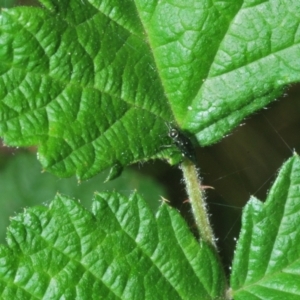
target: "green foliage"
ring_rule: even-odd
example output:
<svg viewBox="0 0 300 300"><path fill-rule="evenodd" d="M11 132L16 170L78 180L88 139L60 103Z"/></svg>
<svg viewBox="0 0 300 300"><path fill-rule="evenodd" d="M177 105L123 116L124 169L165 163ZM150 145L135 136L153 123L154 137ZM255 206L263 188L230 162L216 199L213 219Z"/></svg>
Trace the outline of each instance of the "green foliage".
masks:
<svg viewBox="0 0 300 300"><path fill-rule="evenodd" d="M7 145L18 146L37 145L40 160L44 169L62 177L76 174L79 179L87 179L105 169L110 168L108 179L116 177L124 167L135 162L158 158L168 159L173 165L181 160L181 152L173 146L168 134L169 126L179 126L183 132L195 137L198 144L208 145L219 140L250 114L266 105L282 93L284 86L300 80L299 39L300 3L296 0L229 0L225 1L197 0L186 1L122 0L40 0L43 7L2 10L0 18L0 133ZM92 213L70 198L58 195L49 207L33 207L13 218L7 234L8 245L0 247L0 291L2 299L75 299L221 299L226 289L225 277L215 253L203 242L197 243L179 214L164 203L155 217L137 193L128 198L116 193L95 194ZM243 226L233 264L230 295L236 300L269 299L296 299L300 298L299 275L299 158L295 156L284 165L265 203L252 198L244 211Z"/></svg>
<svg viewBox="0 0 300 300"><path fill-rule="evenodd" d="M38 8L18 8L3 12L1 26L1 39L5 46L1 51L1 95L2 101L0 107L1 117L0 130L7 144L24 146L38 144L40 159L45 168L61 176L69 176L76 173L79 178L87 178L108 167L113 167L118 170L123 166L146 158L157 157L170 151L160 146L170 144L165 123L170 120L171 113L160 83L153 59L144 41L141 24L135 19L130 23L123 17L116 16L120 25L87 2L82 11L79 6L84 4L77 0L69 3L63 3L60 11L50 11ZM77 5L77 9L68 5ZM130 7L126 9L132 13Z"/></svg>
<svg viewBox="0 0 300 300"><path fill-rule="evenodd" d="M243 214L243 224L234 259L231 279L231 283L235 300L274 299L282 299L297 300L300 296L299 273L300 268L299 264L300 254L300 200L299 188L300 176L300 159L297 154L284 164L264 204L253 197L248 203Z"/></svg>
<svg viewBox="0 0 300 300"><path fill-rule="evenodd" d="M3 299L148 299L194 299L201 295L201 299L215 299L224 293L225 281L218 260L213 252L204 244L198 244L177 211L163 203L155 217L146 204L137 194L133 194L129 199L116 193L104 193L95 195L91 213L69 198L58 195L49 207L33 207L12 219L7 236L8 247L4 246L0 247L0 293Z"/></svg>
<svg viewBox="0 0 300 300"><path fill-rule="evenodd" d="M147 205L138 194L133 194L128 198L116 193L101 193L94 196L92 213L75 201L67 197L58 195L48 208L39 206L29 209L13 218L7 233L7 246L1 246L0 255L0 290L2 299L39 299L43 298L90 299L155 299L223 299L226 287L224 274L214 252L204 243L198 244L178 212L165 204L161 205L155 217ZM264 204L255 198L251 199L244 210L242 229L234 259L231 277L231 289L227 294L233 296L235 300L270 299L298 299L300 294L299 281L300 210L299 203L300 157L296 155L284 164Z"/></svg>
<svg viewBox="0 0 300 300"><path fill-rule="evenodd" d="M111 178L117 176L123 167L134 162L154 158L166 158L172 163L180 161L180 153L173 148L166 148L171 144L166 123L173 122L189 133L196 136L199 144L208 145L219 140L249 114L263 107L281 93L284 85L300 80L300 68L298 63L300 6L297 0L251 1L238 1L234 0L223 2L206 0L185 2L179 1L118 1L80 0L60 1L42 0L43 8L18 8L2 11L0 27L0 100L0 132L7 144L17 146L38 145L40 160L44 168L60 176L69 176L75 174L80 178L88 178L107 168L112 168Z"/></svg>
<svg viewBox="0 0 300 300"><path fill-rule="evenodd" d="M0 161L6 160L0 171L0 242L4 242L6 229L9 224L9 218L19 212L26 207L37 205L50 203L58 192L80 200L81 204L86 207L90 207L92 197L95 191L104 192L116 190L127 196L131 194L133 190L138 190L139 192L148 203L152 210L156 211L159 205L160 196L168 197L166 192L161 185L150 177L144 176L139 173L128 168L125 169L121 176L114 180L103 184L105 178L105 174L101 173L89 180L78 183L75 177L61 179L47 172L41 172L41 167L33 153L18 153L14 156L9 158L0 156Z"/></svg>

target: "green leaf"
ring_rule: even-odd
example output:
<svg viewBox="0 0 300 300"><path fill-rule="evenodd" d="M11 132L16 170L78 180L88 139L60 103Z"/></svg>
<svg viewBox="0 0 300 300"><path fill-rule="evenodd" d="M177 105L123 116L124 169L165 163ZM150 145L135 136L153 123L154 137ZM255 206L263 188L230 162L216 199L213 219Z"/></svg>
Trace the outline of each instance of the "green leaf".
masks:
<svg viewBox="0 0 300 300"><path fill-rule="evenodd" d="M253 197L249 202L246 207L243 214L242 229L235 254L231 279L231 285L233 292L234 300L275 299L299 299L300 295L300 287L299 283L300 277L300 267L299 263L300 259L300 196L299 192L300 174L300 159L298 155L295 155L286 162L282 168L264 204Z"/></svg>
<svg viewBox="0 0 300 300"><path fill-rule="evenodd" d="M155 217L144 202L137 194L133 194L129 199L116 193L103 193L95 195L91 213L69 198L58 195L49 207L33 207L12 219L7 235L8 247L2 245L0 249L0 291L3 299L143 299L216 299L224 294L225 278L215 255L209 247L202 243L198 244L177 211L163 204Z"/></svg>
<svg viewBox="0 0 300 300"><path fill-rule="evenodd" d="M9 10L2 14L1 27L1 41L5 46L0 50L1 96L0 110L1 114L0 131L8 145L39 145L39 157L44 167L60 176L69 176L76 173L79 178L87 178L106 168L113 166L123 166L150 157L169 157L170 151L161 145L170 145L165 121L171 119L170 109L163 92L151 53L143 35L142 28L136 13L132 9L132 4L126 9L136 18L130 23L118 16L106 16L104 12L111 7L103 8L103 12L86 3L84 11L79 7L72 9L65 3L59 12L35 8L21 8ZM69 1L73 4L82 5L80 1ZM118 22L114 21L113 17L117 18Z"/></svg>
<svg viewBox="0 0 300 300"><path fill-rule="evenodd" d="M74 177L70 178L60 179L49 173L42 173L40 165L36 159L36 155L32 153L19 153L14 156L9 158L0 156L1 165L5 159L5 164L0 170L0 243L4 241L6 229L9 224L9 218L20 212L27 207L48 203L53 199L57 192L62 193L74 198L79 199L81 204L86 207L90 207L92 197L95 191L104 192L117 190L122 192L125 196L129 196L134 190L138 190L139 192L147 202L153 211L157 211L160 201L160 196L168 197L166 192L162 186L152 178L146 176L136 171L126 168L120 177L113 181L103 184L99 184L105 180L105 174L101 173L89 180L79 183Z"/></svg>
<svg viewBox="0 0 300 300"><path fill-rule="evenodd" d="M2 11L0 23L0 133L7 144L19 146L38 145L40 158L44 168L60 176L69 176L76 173L79 178L88 178L107 168L111 168L111 178L117 175L124 166L139 161L154 158L166 158L172 163L180 162L181 156L179 149L170 146L172 142L168 135L168 125L174 123L187 133L196 136L199 144L208 145L219 140L251 113L265 106L281 93L285 85L300 80L299 39L300 4L298 0L251 0L245 1L229 0L225 2L206 0L175 1L131 0L122 1L71 0L67 1L43 0L44 8L19 8Z"/></svg>

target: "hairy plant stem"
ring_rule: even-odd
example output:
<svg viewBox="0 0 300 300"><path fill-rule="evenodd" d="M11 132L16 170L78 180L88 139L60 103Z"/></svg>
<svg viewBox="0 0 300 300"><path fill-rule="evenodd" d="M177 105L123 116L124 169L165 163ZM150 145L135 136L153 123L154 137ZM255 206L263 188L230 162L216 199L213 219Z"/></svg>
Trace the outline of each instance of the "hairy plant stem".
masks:
<svg viewBox="0 0 300 300"><path fill-rule="evenodd" d="M194 217L200 236L200 238L210 245L216 250L217 250L216 246L215 239L212 228L210 224L208 215L207 206L205 200L204 194L201 188L201 181L196 167L194 163L188 159L184 159L181 165L185 182L187 192L192 209Z"/></svg>

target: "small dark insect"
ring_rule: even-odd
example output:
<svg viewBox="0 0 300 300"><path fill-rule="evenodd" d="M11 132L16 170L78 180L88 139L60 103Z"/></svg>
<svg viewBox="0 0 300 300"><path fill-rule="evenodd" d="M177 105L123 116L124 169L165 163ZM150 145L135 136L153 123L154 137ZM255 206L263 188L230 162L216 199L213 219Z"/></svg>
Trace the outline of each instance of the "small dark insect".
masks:
<svg viewBox="0 0 300 300"><path fill-rule="evenodd" d="M196 161L194 149L193 145L190 139L179 130L174 128L169 128L169 137L171 137L172 138L174 143L178 148L181 151L182 155L183 156L189 159L193 162L196 163Z"/></svg>

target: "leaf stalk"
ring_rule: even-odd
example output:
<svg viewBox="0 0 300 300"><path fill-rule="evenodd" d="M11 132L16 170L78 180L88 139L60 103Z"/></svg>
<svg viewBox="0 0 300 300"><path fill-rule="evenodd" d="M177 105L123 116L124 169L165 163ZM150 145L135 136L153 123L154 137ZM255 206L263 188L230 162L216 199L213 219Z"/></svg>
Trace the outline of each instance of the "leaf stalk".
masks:
<svg viewBox="0 0 300 300"><path fill-rule="evenodd" d="M187 192L198 231L201 239L210 245L216 250L217 250L215 239L212 228L209 221L207 205L206 205L204 192L201 188L201 182L196 165L192 161L188 159L184 159L181 165L182 170Z"/></svg>

